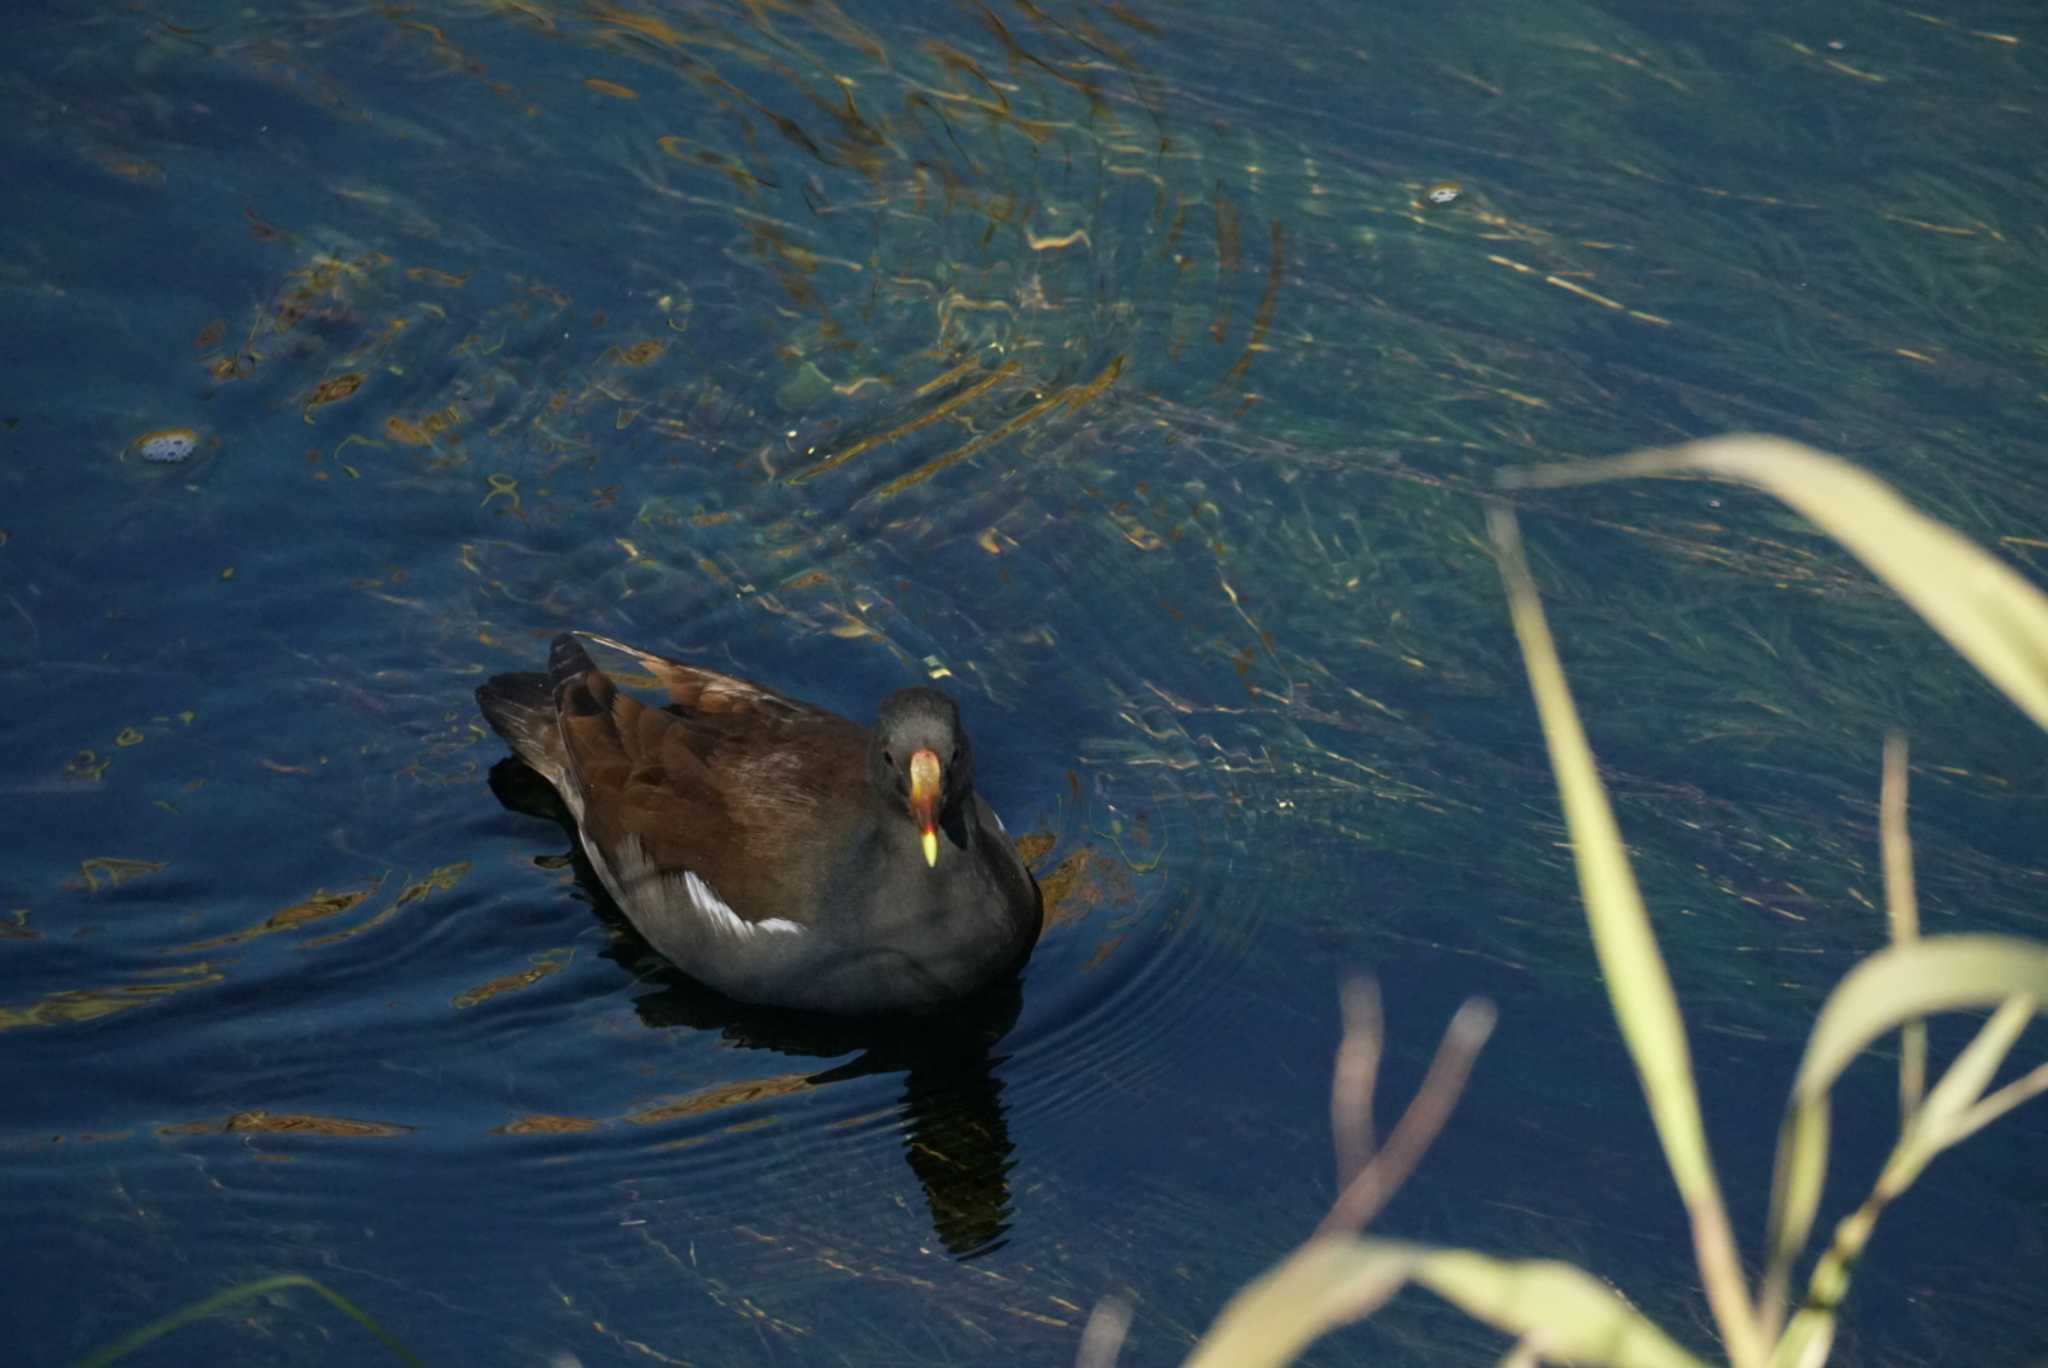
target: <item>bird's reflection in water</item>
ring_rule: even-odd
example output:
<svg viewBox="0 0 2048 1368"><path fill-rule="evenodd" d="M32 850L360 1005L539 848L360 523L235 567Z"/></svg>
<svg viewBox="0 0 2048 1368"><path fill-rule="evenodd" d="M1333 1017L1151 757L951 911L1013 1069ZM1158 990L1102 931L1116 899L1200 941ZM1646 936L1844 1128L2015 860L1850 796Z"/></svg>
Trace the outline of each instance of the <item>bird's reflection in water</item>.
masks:
<svg viewBox="0 0 2048 1368"><path fill-rule="evenodd" d="M902 1139L906 1160L922 1187L937 1237L950 1254L964 1260L998 1248L1012 1218L1008 1176L1014 1155L1003 1109L994 1048L1016 1023L1023 999L1016 983L996 985L942 1013L912 1017L874 1018L831 1016L743 1004L691 979L652 951L613 904L574 839L574 825L551 787L518 759L507 757L490 770L491 790L509 810L558 820L571 834L571 861L594 909L615 933L604 955L656 989L635 998L636 1014L649 1029L716 1031L727 1044L803 1058L854 1057L804 1079L813 1089L870 1075L903 1074Z"/></svg>

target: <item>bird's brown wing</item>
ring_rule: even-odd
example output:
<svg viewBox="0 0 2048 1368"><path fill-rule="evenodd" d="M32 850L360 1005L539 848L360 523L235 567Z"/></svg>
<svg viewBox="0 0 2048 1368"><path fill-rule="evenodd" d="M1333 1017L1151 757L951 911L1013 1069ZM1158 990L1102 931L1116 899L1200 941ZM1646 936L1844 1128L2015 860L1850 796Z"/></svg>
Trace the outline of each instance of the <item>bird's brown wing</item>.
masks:
<svg viewBox="0 0 2048 1368"><path fill-rule="evenodd" d="M622 648L663 680L677 709L650 708L619 688L566 633L555 641L549 672L569 773L582 801L581 827L601 852L618 850L627 837L637 838L649 864L663 874L695 873L744 921L783 919L809 924L825 891L818 884L864 807L866 734L849 721L742 681Z"/></svg>
<svg viewBox="0 0 2048 1368"><path fill-rule="evenodd" d="M604 636L583 632L586 639L631 658L647 671L667 694L673 708L686 715L724 716L738 721L776 726L794 721L823 718L841 719L821 708L734 676L662 657Z"/></svg>

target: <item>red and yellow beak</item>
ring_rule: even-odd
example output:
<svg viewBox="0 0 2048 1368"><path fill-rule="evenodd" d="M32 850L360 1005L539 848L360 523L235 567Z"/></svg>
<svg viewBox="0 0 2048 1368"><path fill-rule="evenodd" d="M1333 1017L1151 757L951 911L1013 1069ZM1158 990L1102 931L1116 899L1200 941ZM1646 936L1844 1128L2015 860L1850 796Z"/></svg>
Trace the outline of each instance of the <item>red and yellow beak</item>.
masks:
<svg viewBox="0 0 2048 1368"><path fill-rule="evenodd" d="M926 748L914 752L909 763L910 792L908 805L910 813L920 828L923 853L929 866L935 867L938 854L936 819L942 774L939 758L932 749Z"/></svg>

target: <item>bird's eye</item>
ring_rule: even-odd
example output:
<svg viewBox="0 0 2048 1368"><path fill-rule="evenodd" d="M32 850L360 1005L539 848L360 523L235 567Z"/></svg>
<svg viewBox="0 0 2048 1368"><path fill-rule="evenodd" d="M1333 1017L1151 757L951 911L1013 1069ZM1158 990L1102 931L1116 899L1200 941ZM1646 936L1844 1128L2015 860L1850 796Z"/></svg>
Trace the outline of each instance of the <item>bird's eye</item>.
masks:
<svg viewBox="0 0 2048 1368"><path fill-rule="evenodd" d="M962 748L960 744L956 742L952 750L951 757L951 763L957 764L961 758L962 752Z"/></svg>
<svg viewBox="0 0 2048 1368"><path fill-rule="evenodd" d="M893 770L897 768L897 762L893 754L885 750L884 754L886 763Z"/></svg>

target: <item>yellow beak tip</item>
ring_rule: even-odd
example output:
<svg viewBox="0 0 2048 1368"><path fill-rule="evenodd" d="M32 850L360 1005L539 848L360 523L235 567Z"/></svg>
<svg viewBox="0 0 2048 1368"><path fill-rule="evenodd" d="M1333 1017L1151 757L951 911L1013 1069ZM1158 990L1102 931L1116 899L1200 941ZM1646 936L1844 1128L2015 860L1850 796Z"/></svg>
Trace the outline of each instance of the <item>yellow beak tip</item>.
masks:
<svg viewBox="0 0 2048 1368"><path fill-rule="evenodd" d="M923 853L929 867L935 867L938 854L938 844L935 832L927 831L922 834L921 841Z"/></svg>

